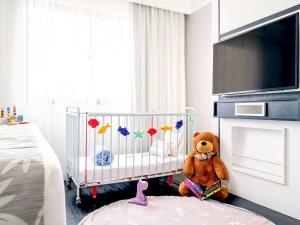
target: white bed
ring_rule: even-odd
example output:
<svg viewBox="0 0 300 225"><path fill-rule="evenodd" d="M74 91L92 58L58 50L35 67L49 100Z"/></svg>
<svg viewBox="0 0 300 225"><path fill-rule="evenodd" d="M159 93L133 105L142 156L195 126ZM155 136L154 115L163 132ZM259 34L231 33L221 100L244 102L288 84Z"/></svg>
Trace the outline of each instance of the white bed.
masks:
<svg viewBox="0 0 300 225"><path fill-rule="evenodd" d="M127 178L141 176L147 174L151 175L160 174L166 172L174 171L178 168L182 168L184 158L182 154L178 156L164 157L158 156L153 154L145 153L136 153L134 154L127 154L127 163L126 160L126 154L116 155L114 159L112 164L107 166L95 166L95 174L94 171L94 165L93 160L89 157L87 157L87 182L102 181L101 183L108 182L112 180L119 180L122 178ZM85 181L85 157L80 157L80 177L81 181Z"/></svg>
<svg viewBox="0 0 300 225"><path fill-rule="evenodd" d="M1 156L4 160L6 156L5 154L7 151L7 157L12 157L11 153L13 149L18 150L29 150L34 140L34 147L42 156L43 172L44 176L43 180L44 182L43 186L44 190L43 203L41 215L43 211L44 225L66 225L65 193L64 188L64 184L62 170L58 159L53 150L41 134L37 126L30 124L25 124L23 125L8 126L4 125L0 125L1 143L6 145L1 145ZM14 142L18 144L17 148L15 147L9 147L13 141L10 140L15 140ZM26 213L26 202L18 202L25 205L25 210L21 213ZM29 165L34 163L33 159L29 159ZM23 188L27 188L30 186L37 186L37 184L32 184ZM27 137L30 137L31 141L26 142ZM24 199L30 203L31 199ZM13 155L14 159L19 155ZM26 160L23 160L24 165ZM7 146L4 149L3 146ZM15 193L16 196L19 193Z"/></svg>

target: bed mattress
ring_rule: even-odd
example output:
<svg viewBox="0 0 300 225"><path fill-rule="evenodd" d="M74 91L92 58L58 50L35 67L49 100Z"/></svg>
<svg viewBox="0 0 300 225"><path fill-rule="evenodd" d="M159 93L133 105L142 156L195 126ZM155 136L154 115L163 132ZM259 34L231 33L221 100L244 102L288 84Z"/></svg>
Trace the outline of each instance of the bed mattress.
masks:
<svg viewBox="0 0 300 225"><path fill-rule="evenodd" d="M41 134L38 128L32 124L25 124L12 126L0 125L0 148L1 152L0 169L2 173L0 181L0 202L3 206L0 219L7 222L7 224L24 224L65 225L66 221L65 198L63 176L61 167L58 159L53 150ZM34 209L38 207L41 208L38 212Z"/></svg>
<svg viewBox="0 0 300 225"><path fill-rule="evenodd" d="M178 168L183 169L184 155L177 156L163 157L157 155L146 153L136 153L134 154L125 154L115 155L114 159L112 164L107 166L94 166L93 160L89 157L87 157L87 165L85 162L85 157L80 157L80 178L81 182L85 182L85 177L87 178L87 182L99 182L104 183L108 182L112 180L119 180L123 178L135 177L139 176L152 175L170 172L170 171L174 171Z"/></svg>

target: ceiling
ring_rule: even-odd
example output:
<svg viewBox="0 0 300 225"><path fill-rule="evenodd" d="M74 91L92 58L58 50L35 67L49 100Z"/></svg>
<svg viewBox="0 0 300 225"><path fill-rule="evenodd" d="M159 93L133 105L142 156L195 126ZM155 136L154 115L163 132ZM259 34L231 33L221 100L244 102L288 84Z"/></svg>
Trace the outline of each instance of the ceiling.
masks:
<svg viewBox="0 0 300 225"><path fill-rule="evenodd" d="M159 8L170 10L186 14L191 14L204 6L213 1L211 0L129 0L129 1L138 3L146 5L153 6Z"/></svg>

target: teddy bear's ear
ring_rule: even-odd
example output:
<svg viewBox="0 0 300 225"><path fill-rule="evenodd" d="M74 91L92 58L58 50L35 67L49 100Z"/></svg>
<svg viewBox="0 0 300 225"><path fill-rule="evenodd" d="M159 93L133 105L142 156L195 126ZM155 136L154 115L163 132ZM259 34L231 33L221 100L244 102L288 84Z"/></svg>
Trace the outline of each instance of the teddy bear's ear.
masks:
<svg viewBox="0 0 300 225"><path fill-rule="evenodd" d="M219 137L215 135L214 148L215 151L219 151L219 146L220 140L219 142Z"/></svg>
<svg viewBox="0 0 300 225"><path fill-rule="evenodd" d="M194 138L199 134L201 133L199 132L195 132L193 136Z"/></svg>
<svg viewBox="0 0 300 225"><path fill-rule="evenodd" d="M216 140L217 138L218 144L220 141L219 137L215 135Z"/></svg>

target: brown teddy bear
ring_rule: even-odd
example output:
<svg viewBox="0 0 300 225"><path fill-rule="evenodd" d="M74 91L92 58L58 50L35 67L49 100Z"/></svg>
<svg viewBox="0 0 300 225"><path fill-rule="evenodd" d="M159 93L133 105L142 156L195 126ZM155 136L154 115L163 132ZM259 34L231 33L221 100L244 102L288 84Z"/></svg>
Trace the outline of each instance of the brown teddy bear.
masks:
<svg viewBox="0 0 300 225"><path fill-rule="evenodd" d="M209 132L202 132L200 133L195 133L194 138L192 144L192 151L187 157L185 161L183 171L186 176L191 180L196 183L202 187L207 187L211 185L219 180L228 180L228 172L226 167L223 161L216 155L219 150L219 141L218 137L213 134ZM213 195L214 198L223 201L228 197L228 188L222 184L222 189L218 192ZM182 182L179 187L179 191L182 196L188 196L191 192L184 182Z"/></svg>

